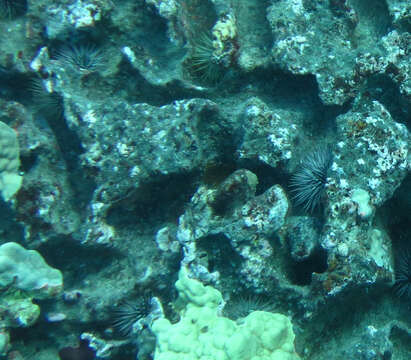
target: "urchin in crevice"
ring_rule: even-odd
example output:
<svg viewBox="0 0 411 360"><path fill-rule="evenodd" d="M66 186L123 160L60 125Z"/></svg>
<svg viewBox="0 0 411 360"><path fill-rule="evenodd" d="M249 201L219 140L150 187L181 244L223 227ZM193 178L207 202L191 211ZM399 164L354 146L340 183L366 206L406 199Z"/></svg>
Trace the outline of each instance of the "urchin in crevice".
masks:
<svg viewBox="0 0 411 360"><path fill-rule="evenodd" d="M67 45L61 49L58 53L57 59L64 67L73 69L76 72L84 75L99 71L105 68L104 54L102 50L98 47L93 44L76 44L74 45Z"/></svg>
<svg viewBox="0 0 411 360"><path fill-rule="evenodd" d="M394 289L396 294L400 297L406 297L411 300L411 249L408 249L397 255L396 264Z"/></svg>
<svg viewBox="0 0 411 360"><path fill-rule="evenodd" d="M42 114L46 119L54 121L63 119L64 115L64 104L62 96L54 91L49 91L46 86L42 79L36 78L31 81L29 88L32 97L33 103L33 109L38 113Z"/></svg>
<svg viewBox="0 0 411 360"><path fill-rule="evenodd" d="M228 302L223 310L224 316L225 316L233 320L244 318L254 311L261 311L274 312L274 303L270 302L268 298L262 295L250 294L246 295L242 295L236 296L234 300Z"/></svg>
<svg viewBox="0 0 411 360"><path fill-rule="evenodd" d="M196 39L192 40L191 45L190 53L188 57L184 62L184 65L191 77L203 83L216 84L221 78L223 74L223 67L221 62L222 60L216 54L216 49L214 46L213 39L211 35L207 33L200 33Z"/></svg>
<svg viewBox="0 0 411 360"><path fill-rule="evenodd" d="M132 335L134 331L134 326L136 322L146 317L150 314L151 308L151 301L150 297L144 296L134 300L128 300L123 302L112 310L112 316L113 320L112 323L115 330L123 337L128 337Z"/></svg>
<svg viewBox="0 0 411 360"><path fill-rule="evenodd" d="M27 0L0 0L0 18L3 19L13 19L23 15L27 12Z"/></svg>
<svg viewBox="0 0 411 360"><path fill-rule="evenodd" d="M304 158L296 172L292 176L290 185L294 200L297 206L301 206L307 212L312 213L320 206L325 193L328 174L332 164L333 158L331 147L325 146L315 150Z"/></svg>

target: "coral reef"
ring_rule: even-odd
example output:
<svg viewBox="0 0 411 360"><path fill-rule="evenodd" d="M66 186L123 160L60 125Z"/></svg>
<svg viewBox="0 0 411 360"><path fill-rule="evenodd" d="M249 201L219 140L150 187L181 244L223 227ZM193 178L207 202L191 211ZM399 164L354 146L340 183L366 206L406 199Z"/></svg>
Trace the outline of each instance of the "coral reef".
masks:
<svg viewBox="0 0 411 360"><path fill-rule="evenodd" d="M216 333L219 321L232 330L230 336L246 339L250 352L228 340L223 343L241 358L265 355L252 350L271 330L260 323L273 324L280 313L291 358L314 360L409 360L411 351L410 278L411 138L411 37L409 0L377 0L370 2L355 0L240 0L70 0L6 1L0 3L0 87L0 359L78 359L145 360L184 357L172 348L173 337L194 310L186 341L186 359L193 359L193 347L206 348L200 339ZM218 301L211 308L199 303L190 289L213 292ZM202 328L197 326L203 310L210 315ZM246 332L257 323L255 333Z"/></svg>
<svg viewBox="0 0 411 360"><path fill-rule="evenodd" d="M166 319L162 318L155 320L152 326L153 331L157 338L157 343L154 360L178 359L191 360L210 358L241 360L254 359L258 360L263 359L274 360L278 359L291 360L298 360L299 358L294 349L294 335L291 322L287 317L281 314L261 311L253 311L238 323L219 315L219 308L223 302L221 294L215 288L203 286L200 282L188 278L186 270L182 268L179 274L179 278L176 284L179 294L179 300L182 304L181 317L178 323L172 324Z"/></svg>

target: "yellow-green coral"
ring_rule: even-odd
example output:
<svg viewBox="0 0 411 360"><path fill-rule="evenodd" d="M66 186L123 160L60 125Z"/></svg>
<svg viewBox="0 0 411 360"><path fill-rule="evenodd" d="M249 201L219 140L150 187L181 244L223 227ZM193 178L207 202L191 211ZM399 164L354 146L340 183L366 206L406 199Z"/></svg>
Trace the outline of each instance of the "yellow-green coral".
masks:
<svg viewBox="0 0 411 360"><path fill-rule="evenodd" d="M294 335L291 322L287 316L261 311L253 312L238 323L219 315L223 303L221 293L210 286L205 286L198 281L188 278L185 268L180 271L176 287L179 292L179 301L184 305L180 313L180 321L172 325L168 320L163 318L156 320L153 324L152 329L157 338L157 342L154 360L295 360L299 359L294 349Z"/></svg>

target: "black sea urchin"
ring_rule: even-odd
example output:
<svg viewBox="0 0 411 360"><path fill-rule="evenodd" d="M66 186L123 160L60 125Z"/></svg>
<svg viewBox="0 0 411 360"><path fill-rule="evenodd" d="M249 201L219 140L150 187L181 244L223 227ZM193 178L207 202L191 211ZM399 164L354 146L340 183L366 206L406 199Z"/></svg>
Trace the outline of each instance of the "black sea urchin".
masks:
<svg viewBox="0 0 411 360"><path fill-rule="evenodd" d="M121 304L112 311L113 319L113 325L114 329L118 331L121 335L126 337L130 336L133 332L133 327L136 322L141 319L145 317L150 313L151 306L150 297L143 297L136 300L130 301L126 301Z"/></svg>
<svg viewBox="0 0 411 360"><path fill-rule="evenodd" d="M27 10L27 1L25 0L0 0L0 18L9 19L13 19L17 17L21 16L25 14Z"/></svg>
<svg viewBox="0 0 411 360"><path fill-rule="evenodd" d="M100 49L95 46L91 44L84 44L80 45L67 46L65 47L58 53L58 60L65 66L70 67L77 72L83 74L87 74L98 71L103 68L104 64L104 58L103 53Z"/></svg>
<svg viewBox="0 0 411 360"><path fill-rule="evenodd" d="M215 53L216 50L214 46L213 39L208 33L200 33L196 39L192 41L192 46L189 58L185 62L190 73L193 77L203 82L214 84L221 78L222 72L222 66L218 57Z"/></svg>
<svg viewBox="0 0 411 360"><path fill-rule="evenodd" d="M332 164L333 156L331 148L327 146L328 147L322 147L314 151L305 157L300 166L292 177L290 186L294 195L293 199L298 206L302 206L307 212L313 212L320 204L324 194L329 170Z"/></svg>
<svg viewBox="0 0 411 360"><path fill-rule="evenodd" d="M395 284L394 286L396 294L401 297L407 297L411 300L411 249L406 249L408 250L402 252L398 255L396 263L395 280Z"/></svg>

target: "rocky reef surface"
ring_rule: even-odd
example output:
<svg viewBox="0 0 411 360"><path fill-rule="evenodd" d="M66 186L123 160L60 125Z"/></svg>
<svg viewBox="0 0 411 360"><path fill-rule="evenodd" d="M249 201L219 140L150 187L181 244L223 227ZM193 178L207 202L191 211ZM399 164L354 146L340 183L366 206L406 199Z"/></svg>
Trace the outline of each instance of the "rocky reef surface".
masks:
<svg viewBox="0 0 411 360"><path fill-rule="evenodd" d="M198 309L192 319L207 317L207 301L196 301L204 286L213 295L212 324L225 323L224 346L213 345L220 359L247 360L247 356L236 347L235 328L247 338L247 325L257 327L276 314L287 333L287 349L264 345L267 350L254 352L263 359L352 360L409 360L411 356L411 87L411 2L404 0L100 0L0 0L0 8L0 241L0 359L204 360L192 350L163 348L175 343L159 323L183 333L189 312ZM190 326L195 349L204 347L208 326ZM258 340L267 333L258 328ZM274 354L278 349L290 355Z"/></svg>

